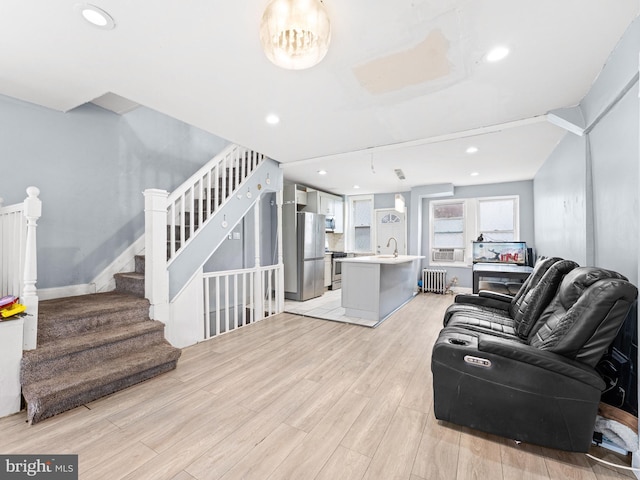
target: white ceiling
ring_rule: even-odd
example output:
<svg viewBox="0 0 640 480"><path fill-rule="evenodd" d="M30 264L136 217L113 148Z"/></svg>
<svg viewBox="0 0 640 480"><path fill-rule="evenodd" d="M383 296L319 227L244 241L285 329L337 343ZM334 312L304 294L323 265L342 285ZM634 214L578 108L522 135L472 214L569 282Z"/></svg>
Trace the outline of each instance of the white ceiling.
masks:
<svg viewBox="0 0 640 480"><path fill-rule="evenodd" d="M566 132L546 121L545 114L554 109L577 105L588 91L621 36L640 10L638 0L538 0L532 3L507 0L323 0L332 21L332 39L329 52L320 65L304 71L285 71L271 64L263 54L259 39L259 22L268 0L91 0L114 16L116 28L107 32L87 24L77 12L74 0L1 0L0 11L0 93L64 112L111 93L161 112L239 144L258 150L283 164L285 177L333 192L347 194L409 190L412 186L439 183L462 185L530 179ZM512 52L505 60L491 65L482 58L495 45L507 45ZM274 127L265 123L265 116L270 113L277 113L282 121ZM400 182L392 171L401 167L407 178ZM480 150L471 156L464 152L470 144ZM328 172L324 177L315 173L322 168Z"/></svg>

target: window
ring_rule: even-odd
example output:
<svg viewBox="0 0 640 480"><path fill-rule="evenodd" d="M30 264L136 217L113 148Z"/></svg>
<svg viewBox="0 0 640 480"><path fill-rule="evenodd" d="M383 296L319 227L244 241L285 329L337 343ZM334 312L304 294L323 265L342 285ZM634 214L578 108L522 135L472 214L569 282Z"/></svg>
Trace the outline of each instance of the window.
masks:
<svg viewBox="0 0 640 480"><path fill-rule="evenodd" d="M381 222L381 223L385 224L396 223L400 223L401 221L400 217L398 215L394 214L387 214L382 217Z"/></svg>
<svg viewBox="0 0 640 480"><path fill-rule="evenodd" d="M372 229L373 207L373 196L368 195L349 197L349 243L353 252L358 252L369 253L373 251L372 243L373 239Z"/></svg>
<svg viewBox="0 0 640 480"><path fill-rule="evenodd" d="M485 241L517 241L519 236L517 227L518 221L518 197L499 197L501 198L481 199L478 200L478 235L482 234Z"/></svg>
<svg viewBox="0 0 640 480"><path fill-rule="evenodd" d="M518 196L504 196L500 197L474 198L451 200L431 200L430 205L430 262L437 264L444 262L462 263L471 261L471 244L481 233L485 241L519 241L519 215Z"/></svg>
<svg viewBox="0 0 640 480"><path fill-rule="evenodd" d="M446 203L433 203L433 241L432 246L435 248L463 248L465 241L465 228L464 202Z"/></svg>

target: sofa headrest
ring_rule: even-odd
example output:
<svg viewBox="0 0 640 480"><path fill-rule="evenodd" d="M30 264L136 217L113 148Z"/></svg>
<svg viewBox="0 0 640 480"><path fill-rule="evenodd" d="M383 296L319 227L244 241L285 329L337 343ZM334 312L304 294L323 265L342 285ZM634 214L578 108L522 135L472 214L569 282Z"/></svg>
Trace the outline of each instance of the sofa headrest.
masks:
<svg viewBox="0 0 640 480"><path fill-rule="evenodd" d="M532 271L513 298L509 310L510 316L514 319L525 297L529 290L537 285L549 269L549 268L562 259L558 257L548 257L550 258L541 257L536 263Z"/></svg>
<svg viewBox="0 0 640 480"><path fill-rule="evenodd" d="M600 268L590 267L579 267L574 269L565 276L558 292L561 305L568 310L578 299L584 292L589 287L599 280L608 279L616 279L627 280L627 278L616 272Z"/></svg>
<svg viewBox="0 0 640 480"><path fill-rule="evenodd" d="M595 366L615 337L629 310L637 297L637 288L622 275L609 270L593 267L580 267L573 270L566 275L556 295L541 315L528 339L531 346L556 353L591 366Z"/></svg>
<svg viewBox="0 0 640 480"><path fill-rule="evenodd" d="M555 296L562 281L565 276L579 265L571 260L554 259L554 263L547 268L538 282L530 288L519 303L518 309L512 316L514 320L516 334L521 338L526 339L540 317L541 314Z"/></svg>

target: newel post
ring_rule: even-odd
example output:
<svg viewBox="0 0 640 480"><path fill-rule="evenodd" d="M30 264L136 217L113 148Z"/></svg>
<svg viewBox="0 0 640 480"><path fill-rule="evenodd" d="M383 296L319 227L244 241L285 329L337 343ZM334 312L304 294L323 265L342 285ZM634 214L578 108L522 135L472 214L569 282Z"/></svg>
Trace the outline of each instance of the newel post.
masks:
<svg viewBox="0 0 640 480"><path fill-rule="evenodd" d="M277 283L278 287L277 291L278 309L278 313L284 312L284 273L283 250L283 235L282 231L283 225L283 190L281 189L276 192L277 214L277 233L278 255L278 281Z"/></svg>
<svg viewBox="0 0 640 480"><path fill-rule="evenodd" d="M169 296L167 262L167 205L168 191L156 189L148 189L143 192L145 199L145 297L150 301L150 318L161 321L166 325L169 321Z"/></svg>
<svg viewBox="0 0 640 480"><path fill-rule="evenodd" d="M40 191L37 187L29 186L26 191L28 196L24 202L24 215L26 219L26 232L25 253L23 279L23 289L20 302L25 305L27 315L24 322L23 347L24 350L31 350L36 348L37 342L38 310L38 299L36 286L37 278L37 253L36 236L37 220L41 217L42 207L41 201L38 197Z"/></svg>
<svg viewBox="0 0 640 480"><path fill-rule="evenodd" d="M260 196L257 197L254 208L254 231L255 239L254 243L255 261L254 297L254 316L255 322L264 319L264 308L263 299L264 295L263 276L263 271L260 269L261 265L261 257L260 253L261 243L261 234L260 229L261 225L260 216L260 204L261 206Z"/></svg>

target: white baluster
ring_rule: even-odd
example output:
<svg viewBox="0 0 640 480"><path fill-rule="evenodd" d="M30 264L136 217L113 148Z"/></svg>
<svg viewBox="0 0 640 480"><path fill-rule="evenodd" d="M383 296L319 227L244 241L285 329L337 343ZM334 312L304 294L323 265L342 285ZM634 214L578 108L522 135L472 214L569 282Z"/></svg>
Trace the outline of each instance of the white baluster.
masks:
<svg viewBox="0 0 640 480"><path fill-rule="evenodd" d="M219 164L216 164L215 168L214 185L214 206L212 210L217 211L220 201L219 202L220 194L220 171Z"/></svg>
<svg viewBox="0 0 640 480"><path fill-rule="evenodd" d="M238 314L238 275L237 273L233 275L234 297L234 302L233 306L234 310L234 316L233 320L234 324L234 328L237 328L241 326L240 320Z"/></svg>
<svg viewBox="0 0 640 480"><path fill-rule="evenodd" d="M181 195L179 201L179 218L180 226L179 224L180 238L180 246L177 250L184 247L186 240L186 212L185 197L186 193ZM178 202L175 203L178 205Z"/></svg>
<svg viewBox="0 0 640 480"><path fill-rule="evenodd" d="M37 255L36 234L37 220L41 217L42 207L41 201L38 197L40 191L37 187L29 186L26 191L28 196L25 200L24 205L24 215L27 220L26 231L26 241L24 271L24 281L21 302L26 306L28 315L25 317L23 341L23 349L28 350L35 349L37 344L38 304L38 299L36 286L37 278Z"/></svg>
<svg viewBox="0 0 640 480"><path fill-rule="evenodd" d="M247 276L245 271L242 275L242 321L242 326L247 325L247 320L246 313L247 307L246 303L247 295L247 281L246 283Z"/></svg>
<svg viewBox="0 0 640 480"><path fill-rule="evenodd" d="M222 322L221 318L220 295L220 277L218 276L214 279L216 280L215 284L216 290L215 289L216 311L216 330L215 334L218 335L221 333L221 322Z"/></svg>
<svg viewBox="0 0 640 480"><path fill-rule="evenodd" d="M239 167L241 162L241 158L244 154L239 151L237 151L235 162L234 176L235 178L235 185L234 192L238 188L241 181L240 176L240 169Z"/></svg>
<svg viewBox="0 0 640 480"><path fill-rule="evenodd" d="M254 303L255 301L255 295L254 291L255 291L254 287L256 275L255 273L249 276L249 297ZM254 323L256 320L256 309L254 304L253 308L250 309L250 313L249 318L250 323Z"/></svg>
<svg viewBox="0 0 640 480"><path fill-rule="evenodd" d="M210 313L211 309L210 300L210 277L205 277L203 282L204 286L204 302L205 310L204 314L205 320L205 339L211 338L210 320L211 322Z"/></svg>
<svg viewBox="0 0 640 480"><path fill-rule="evenodd" d="M225 275L224 280L225 282L224 286L225 290L224 295L225 317L225 329L224 333L229 333L229 301L230 303L229 294L229 276Z"/></svg>
<svg viewBox="0 0 640 480"><path fill-rule="evenodd" d="M222 178L221 189L220 196L221 194L221 201L224 202L226 198L227 194L227 184L228 174L227 170L228 164L228 156L230 155L225 155L222 160L221 165L220 173Z"/></svg>

